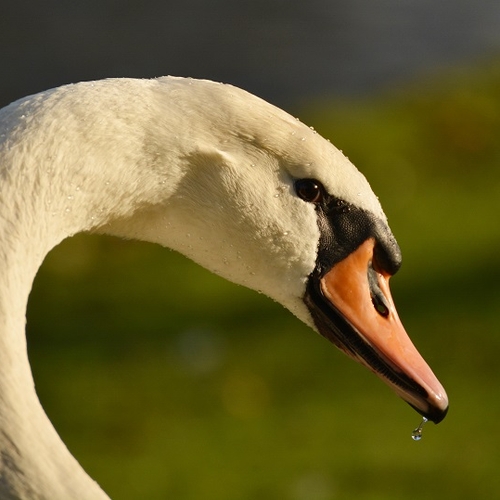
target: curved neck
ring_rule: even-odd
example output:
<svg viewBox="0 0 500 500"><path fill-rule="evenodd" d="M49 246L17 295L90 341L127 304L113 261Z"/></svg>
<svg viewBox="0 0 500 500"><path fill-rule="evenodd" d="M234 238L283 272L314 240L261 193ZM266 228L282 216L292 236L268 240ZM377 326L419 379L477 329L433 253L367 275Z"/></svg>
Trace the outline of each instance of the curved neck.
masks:
<svg viewBox="0 0 500 500"><path fill-rule="evenodd" d="M1 499L18 499L37 498L47 500L64 500L71 498L99 500L108 498L96 483L89 477L67 449L50 422L43 409L36 394L27 353L25 331L25 316L26 306L33 278L43 257L37 245L26 246L20 249L11 238L10 244L2 237L0 268L2 283L0 290L0 495Z"/></svg>
<svg viewBox="0 0 500 500"><path fill-rule="evenodd" d="M71 87L52 91L16 102L0 111L0 499L67 500L71 498L98 500L109 498L86 473L67 449L46 415L36 394L27 352L25 329L27 302L34 278L47 253L65 238L81 231L93 231L139 237L143 234L144 219L134 220L135 214L147 212L160 203L165 204L182 174L177 161L180 154L174 133L168 133L168 123L146 125L152 118L145 108L149 106L148 83L141 84L142 97L124 93L117 98L116 87L123 83L102 84L100 96L108 92L107 109L101 109L93 100L96 95L84 91L92 86L83 84L74 100ZM167 128L164 141L156 136L158 128ZM169 166L161 169L156 166L158 162Z"/></svg>
<svg viewBox="0 0 500 500"><path fill-rule="evenodd" d="M30 116L21 102L0 111L0 461L0 499L17 499L64 500L72 498L84 500L101 500L109 498L86 473L67 449L43 410L36 393L28 357L25 332L26 307L33 280L47 253L64 238L82 230L88 230L103 224L115 207L110 205L110 200L123 203L123 197L117 198L114 191L124 187L117 184L119 169L106 178L100 164L99 151L89 152L85 155L72 149L70 139L64 144L64 134L49 129L52 125L29 127ZM62 144L49 139L54 136L63 138ZM1 128L6 122L11 126L8 130ZM69 136L77 134L77 124ZM37 118L33 109L34 119L43 120L43 116ZM85 144L84 138L77 135L81 143Z"/></svg>
<svg viewBox="0 0 500 500"><path fill-rule="evenodd" d="M71 498L98 500L109 498L85 472L63 443L43 410L36 393L28 357L25 332L26 308L33 280L47 253L65 237L76 231L83 222L66 210L69 200L65 190L70 188L60 172L54 177L49 161L42 158L34 161L19 147L0 146L0 264L0 499L20 499L37 498L45 500L65 500Z"/></svg>

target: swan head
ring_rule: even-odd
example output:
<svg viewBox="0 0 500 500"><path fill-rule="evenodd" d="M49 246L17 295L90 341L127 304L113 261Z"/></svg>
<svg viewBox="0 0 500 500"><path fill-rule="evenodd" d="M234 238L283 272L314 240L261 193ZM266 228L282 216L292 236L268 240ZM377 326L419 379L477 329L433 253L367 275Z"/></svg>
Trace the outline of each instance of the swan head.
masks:
<svg viewBox="0 0 500 500"><path fill-rule="evenodd" d="M118 220L108 224L112 232L157 242L175 249L212 271L234 282L262 292L280 303L347 354L370 369L424 417L437 423L447 414L448 402L444 389L411 342L397 314L389 288L389 278L400 268L401 254L379 202L365 178L341 152L311 129L281 110L237 88L200 81L185 82L171 78L158 81L159 102L169 101L164 113L177 113L175 143L161 135L169 127L160 116L151 123L146 149L154 152L154 167L161 178L163 169L177 172L174 179L165 174L157 197L160 201L136 212L123 226ZM172 149L179 153L172 159Z"/></svg>

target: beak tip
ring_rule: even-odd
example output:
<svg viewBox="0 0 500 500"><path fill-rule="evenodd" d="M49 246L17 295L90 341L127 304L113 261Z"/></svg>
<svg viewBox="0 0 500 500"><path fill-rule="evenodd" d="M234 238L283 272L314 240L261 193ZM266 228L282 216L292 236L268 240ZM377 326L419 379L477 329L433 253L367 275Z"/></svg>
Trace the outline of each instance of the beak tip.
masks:
<svg viewBox="0 0 500 500"><path fill-rule="evenodd" d="M448 410L449 407L447 407L443 410L436 411L434 410L433 409L432 413L428 413L426 416L427 419L431 421L435 424L438 424L446 417Z"/></svg>
<svg viewBox="0 0 500 500"><path fill-rule="evenodd" d="M443 408L435 408L437 407L432 408L432 412L427 416L428 419L432 421L436 424L440 423L446 416L448 412L449 408L449 406L447 402L446 401L446 406Z"/></svg>
<svg viewBox="0 0 500 500"><path fill-rule="evenodd" d="M446 397L444 397L437 401L433 404L428 404L427 408L423 409L417 407L410 403L410 407L411 406L420 414L428 420L432 421L435 425L439 423L446 417L449 409L448 401Z"/></svg>
<svg viewBox="0 0 500 500"><path fill-rule="evenodd" d="M430 416L427 418L432 421L436 424L440 423L446 416L448 412L449 408L449 403L447 395L445 391L441 385L441 390L436 393L432 399L432 403L429 405L430 409Z"/></svg>

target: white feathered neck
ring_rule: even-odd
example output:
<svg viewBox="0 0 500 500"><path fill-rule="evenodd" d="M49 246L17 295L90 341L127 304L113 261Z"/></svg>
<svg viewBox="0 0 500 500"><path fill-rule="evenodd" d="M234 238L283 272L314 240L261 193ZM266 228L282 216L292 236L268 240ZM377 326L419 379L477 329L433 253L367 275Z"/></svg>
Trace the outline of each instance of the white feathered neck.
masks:
<svg viewBox="0 0 500 500"><path fill-rule="evenodd" d="M305 281L314 267L319 235L314 209L297 198L293 191L293 179L311 177L319 179L330 193L384 218L380 205L363 177L336 148L286 113L237 88L208 82L167 77L155 80L109 80L66 86L23 99L0 111L0 451L0 498L37 498L54 500L107 498L66 449L42 409L35 392L27 355L24 329L26 305L32 281L47 252L65 238L81 231L103 232L160 243L184 253L207 268L235 282L257 289L283 304L309 325L312 321L302 301Z"/></svg>

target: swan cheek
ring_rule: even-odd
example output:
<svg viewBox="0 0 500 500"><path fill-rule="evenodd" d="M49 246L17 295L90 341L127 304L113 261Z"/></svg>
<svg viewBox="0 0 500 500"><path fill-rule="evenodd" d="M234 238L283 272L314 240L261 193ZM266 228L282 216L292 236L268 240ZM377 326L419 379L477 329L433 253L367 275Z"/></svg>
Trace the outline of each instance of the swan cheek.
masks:
<svg viewBox="0 0 500 500"><path fill-rule="evenodd" d="M444 389L409 338L398 316L389 288L390 275L377 269L374 255L375 239L369 238L347 257L333 266L323 277L319 278L319 293L330 309L333 316L337 316L336 326L328 331L320 328L321 333L328 338L349 355L366 366L389 385L400 396L420 413L436 423L443 419L448 409L448 400Z"/></svg>

